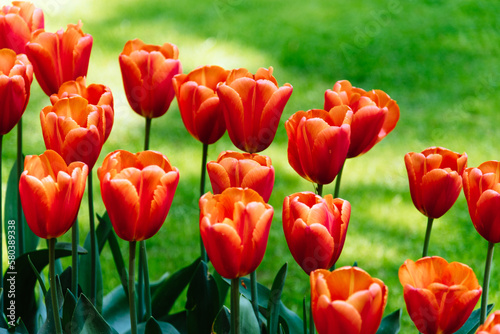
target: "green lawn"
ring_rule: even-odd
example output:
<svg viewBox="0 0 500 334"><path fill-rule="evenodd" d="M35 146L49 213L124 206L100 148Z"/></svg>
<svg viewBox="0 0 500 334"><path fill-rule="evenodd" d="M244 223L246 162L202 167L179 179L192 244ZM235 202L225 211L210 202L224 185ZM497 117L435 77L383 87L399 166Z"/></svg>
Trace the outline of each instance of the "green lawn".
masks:
<svg viewBox="0 0 500 334"><path fill-rule="evenodd" d="M200 65L215 64L228 68L245 67L254 72L260 67L272 66L279 84L292 83L294 91L285 109L275 141L263 154L270 156L276 171L276 183L269 203L275 208L275 216L265 257L258 271L259 281L270 287L275 274L285 261L290 265L282 300L293 310L302 315L302 300L309 287L308 278L290 256L282 231L281 208L284 197L295 192L313 190L312 185L298 176L288 164L286 152L287 138L283 123L296 111L323 107L323 93L338 80L347 79L355 86L366 89L381 88L399 103L402 116L394 132L363 156L347 161L342 180L341 197L352 202L352 213L345 246L337 266L352 265L355 261L373 276L382 279L390 289L386 314L405 306L397 274L399 266L408 258L416 260L421 254L427 219L414 208L410 197L403 157L409 151L421 151L430 146L442 146L469 155L469 166L476 166L485 161L498 159L500 138L498 108L500 104L499 85L500 25L498 18L500 2L464 0L386 1L318 1L216 0L209 3L194 0L151 2L147 1L117 0L101 1L94 0L85 2L51 1L44 9L47 30L53 31L82 19L84 31L95 37L87 83L102 83L110 86L115 98L115 126L96 166L100 165L106 154L118 148L136 152L143 149L144 120L130 109L124 94L117 57L128 39L139 38L150 44L172 43L177 44L185 74ZM165 225L147 244L152 280L190 263L198 256L198 206L201 147L185 130L175 100L167 114L153 121L151 147L165 154L180 171L180 183ZM487 243L476 232L470 221L464 196L460 195L456 204L445 216L434 223L429 253L471 265L482 285ZM40 155L44 150L38 112L50 102L34 81L31 100L24 117L24 153ZM15 156L15 130L4 138L3 187ZM102 255L106 293L119 284L109 250ZM500 268L494 265L490 288L490 302L500 304ZM236 150L226 135L209 149L209 159L214 161L222 150ZM84 199L79 217L83 236L88 221L87 204ZM416 332L405 309L401 333ZM101 214L105 210L95 181L96 212ZM327 185L323 193L333 193L333 185Z"/></svg>

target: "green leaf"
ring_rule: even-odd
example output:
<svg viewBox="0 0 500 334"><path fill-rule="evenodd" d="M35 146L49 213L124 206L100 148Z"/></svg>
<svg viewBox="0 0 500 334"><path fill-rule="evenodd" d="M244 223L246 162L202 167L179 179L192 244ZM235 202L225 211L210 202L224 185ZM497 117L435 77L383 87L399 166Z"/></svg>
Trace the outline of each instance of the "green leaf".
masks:
<svg viewBox="0 0 500 334"><path fill-rule="evenodd" d="M77 300L73 294L70 290L71 289L66 289L66 292L63 304L62 324L63 330L70 327L71 325L71 320L75 309L77 304Z"/></svg>
<svg viewBox="0 0 500 334"><path fill-rule="evenodd" d="M124 332L130 328L130 318L128 296L124 292L121 286L118 286L114 289L104 297L103 306L103 311L102 313L104 318L109 324L111 326L120 333Z"/></svg>
<svg viewBox="0 0 500 334"><path fill-rule="evenodd" d="M219 295L216 282L212 276L208 271L208 265L203 261L201 261L198 266L193 277L192 278L187 291L187 299L185 307L187 311L187 321L188 333L210 333L212 325L219 311Z"/></svg>
<svg viewBox="0 0 500 334"><path fill-rule="evenodd" d="M479 326L480 322L480 308L479 308L474 311L471 314L468 319L465 323L455 334L473 334ZM495 304L489 304L487 307L487 314L489 314L493 308Z"/></svg>
<svg viewBox="0 0 500 334"><path fill-rule="evenodd" d="M187 321L187 310L186 312L185 310L180 312L166 316L163 320L173 325L179 332L180 333L187 333L187 329L186 325Z"/></svg>
<svg viewBox="0 0 500 334"><path fill-rule="evenodd" d="M281 295L283 290L287 273L287 263L285 263L279 271L274 279L272 287L270 293L270 297L268 301L268 306L267 308L269 313L268 324L268 333L272 334L277 333L278 329L280 310Z"/></svg>
<svg viewBox="0 0 500 334"><path fill-rule="evenodd" d="M250 301L244 296L240 296L240 333L245 334L251 334L260 333L259 324L254 312L253 307Z"/></svg>
<svg viewBox="0 0 500 334"><path fill-rule="evenodd" d="M179 334L179 332L170 324L165 322L157 321L152 317L145 323L145 327L144 334Z"/></svg>
<svg viewBox="0 0 500 334"><path fill-rule="evenodd" d="M81 294L74 312L72 319L72 333L89 334L99 333L102 334L115 334L119 333L109 325L99 313L96 309L84 294Z"/></svg>
<svg viewBox="0 0 500 334"><path fill-rule="evenodd" d="M212 329L212 333L215 334L229 334L230 332L231 321L229 309L225 306L222 306L222 307L217 316L214 322Z"/></svg>
<svg viewBox="0 0 500 334"><path fill-rule="evenodd" d="M377 334L395 334L399 333L400 327L400 322L402 311L400 308L392 313L383 318L379 327Z"/></svg>
<svg viewBox="0 0 500 334"><path fill-rule="evenodd" d="M215 270L213 276L217 284L218 289L219 293L219 297L220 307L222 307L227 299L228 293L230 289L230 285L228 285L223 277L216 271Z"/></svg>

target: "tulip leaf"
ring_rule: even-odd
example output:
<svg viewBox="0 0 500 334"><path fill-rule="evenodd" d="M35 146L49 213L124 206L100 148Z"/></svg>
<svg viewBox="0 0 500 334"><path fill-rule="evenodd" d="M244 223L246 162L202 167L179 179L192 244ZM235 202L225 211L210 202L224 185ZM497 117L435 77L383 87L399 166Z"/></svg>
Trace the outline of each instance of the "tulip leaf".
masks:
<svg viewBox="0 0 500 334"><path fill-rule="evenodd" d="M230 332L230 313L229 309L225 306L222 306L216 318L212 327L212 333L217 334L229 334Z"/></svg>
<svg viewBox="0 0 500 334"><path fill-rule="evenodd" d="M254 312L253 307L249 299L244 296L240 295L240 333L245 334L251 334L260 333L259 324Z"/></svg>
<svg viewBox="0 0 500 334"><path fill-rule="evenodd" d="M480 315L481 309L479 308L474 311L471 314L465 323L455 334L473 334L479 326L480 324ZM492 310L494 306L494 304L489 304L487 307L487 314L489 314Z"/></svg>
<svg viewBox="0 0 500 334"><path fill-rule="evenodd" d="M176 328L179 332L180 333L187 333L187 326L186 328L187 322L187 311L185 310L180 312L166 316L162 320L167 322Z"/></svg>
<svg viewBox="0 0 500 334"><path fill-rule="evenodd" d="M121 286L118 286L105 296L103 302L103 310L102 314L107 323L120 333L124 332L130 328L130 318L128 297Z"/></svg>
<svg viewBox="0 0 500 334"><path fill-rule="evenodd" d="M66 293L64 299L64 301L62 307L63 310L62 315L62 325L63 329L72 327L71 326L71 320L75 309L77 305L77 300L75 296L73 294L70 289L66 289Z"/></svg>
<svg viewBox="0 0 500 334"><path fill-rule="evenodd" d="M158 321L153 317L152 317L145 323L141 324L140 326L144 325L144 334L179 334L178 330L175 327L170 324L166 322ZM139 333L141 333L140 329L139 328Z"/></svg>
<svg viewBox="0 0 500 334"><path fill-rule="evenodd" d="M383 318L380 325L378 331L375 333L380 334L395 334L399 333L400 327L400 322L402 311L400 308L392 313Z"/></svg>
<svg viewBox="0 0 500 334"><path fill-rule="evenodd" d="M268 333L272 334L277 333L278 329L279 320L280 308L281 295L283 290L286 278L287 272L287 263L285 263L279 271L274 279L272 287L270 293L270 297L268 301L267 309L269 313L268 322Z"/></svg>
<svg viewBox="0 0 500 334"><path fill-rule="evenodd" d="M95 333L99 333L106 334L110 333L117 334L119 333L109 325L85 295L81 294L75 309L72 319L72 333L90 334Z"/></svg>

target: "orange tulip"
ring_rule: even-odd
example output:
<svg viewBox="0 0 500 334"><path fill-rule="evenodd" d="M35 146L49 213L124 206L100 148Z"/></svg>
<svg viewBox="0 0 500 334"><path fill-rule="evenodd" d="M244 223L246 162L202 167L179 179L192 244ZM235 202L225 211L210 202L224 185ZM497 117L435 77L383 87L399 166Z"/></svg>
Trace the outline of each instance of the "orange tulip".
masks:
<svg viewBox="0 0 500 334"><path fill-rule="evenodd" d="M478 328L475 333L478 334L500 334L500 311L495 311L494 313L490 314L490 316L486 319L485 323L478 327Z"/></svg>
<svg viewBox="0 0 500 334"><path fill-rule="evenodd" d="M247 70L243 68L232 70L229 74L225 82L217 87L217 91L224 114L226 125L230 139L236 147L246 152L253 153L263 151L272 143L284 108L293 90L292 86L287 83L280 88L275 78L272 74L273 68L268 69L260 68L254 76Z"/></svg>
<svg viewBox="0 0 500 334"><path fill-rule="evenodd" d="M214 194L221 194L226 188L235 187L250 188L256 191L261 195L265 202L268 202L274 185L275 173L269 157L252 153L244 153L229 151L224 151L219 156L217 161L212 161L207 164L207 170Z"/></svg>
<svg viewBox="0 0 500 334"><path fill-rule="evenodd" d="M453 205L461 192L462 186L462 175L467 163L467 153L459 154L444 148L438 147L431 147L419 153L410 152L405 155L405 163L408 174L410 190L412 199L415 206L421 213L430 218L438 218L445 214Z"/></svg>
<svg viewBox="0 0 500 334"><path fill-rule="evenodd" d="M172 80L174 76L182 72L181 62L177 59L179 54L177 46L169 43L165 43L161 46L145 44L139 39L127 41L122 52L119 57L119 61L126 95L131 108L138 114L147 118L154 118L159 117L166 113L175 95Z"/></svg>
<svg viewBox="0 0 500 334"><path fill-rule="evenodd" d="M99 156L105 137L106 121L103 109L99 106L89 104L87 100L79 96L68 97L61 99L52 106L48 106L42 109L40 116L43 135L46 147L59 153L68 164L74 161L80 161L84 162L92 169Z"/></svg>
<svg viewBox="0 0 500 334"><path fill-rule="evenodd" d="M340 106L331 109L329 113L324 110L316 109L306 111L299 111L294 114L286 121L285 125L288 137L288 161L292 168L302 177L312 182L320 184L329 184L334 180L344 164L349 147L350 140L352 111L346 106Z"/></svg>
<svg viewBox="0 0 500 334"><path fill-rule="evenodd" d="M331 272L323 269L314 270L310 275L311 293L311 305L315 325L319 334L375 334L379 326L387 303L388 289L382 281L376 278L372 278L368 273L357 267L342 267Z"/></svg>
<svg viewBox="0 0 500 334"><path fill-rule="evenodd" d="M443 258L435 256L422 258L414 262L410 260L406 260L399 270L399 279L404 289L404 298L408 312L417 329L423 334L448 333L453 333L459 329L469 317L481 295L482 290L472 269L464 264L456 262L449 263Z"/></svg>
<svg viewBox="0 0 500 334"><path fill-rule="evenodd" d="M35 7L31 2L23 1L13 1L11 5L4 5L0 12L0 49L5 48L11 49L18 54L24 54L26 44L30 41L32 32L38 29L44 29L44 18L43 11L40 9Z"/></svg>
<svg viewBox="0 0 500 334"><path fill-rule="evenodd" d="M273 209L270 205L266 204L260 195L252 189L229 188L217 195L213 195L209 192L202 196L199 201L200 209L200 233L208 255L216 271L225 278L231 279L244 276L256 270L264 256L273 215Z"/></svg>
<svg viewBox="0 0 500 334"><path fill-rule="evenodd" d="M102 107L105 115L106 123L104 142L108 139L110 133L114 122L114 106L112 93L109 87L101 84L92 84L87 87L85 81L85 77L78 77L76 80L68 81L62 84L57 94L50 95L50 100L53 105L62 98L67 98L75 96L80 96L86 99L89 104Z"/></svg>
<svg viewBox="0 0 500 334"><path fill-rule="evenodd" d="M311 192L302 192L285 197L283 205L283 229L288 246L295 260L307 274L316 269L329 269L335 264L342 251L350 218L351 206L349 202L338 198L334 199L331 195L327 195L323 198Z"/></svg>
<svg viewBox="0 0 500 334"><path fill-rule="evenodd" d="M224 116L216 92L216 88L218 84L225 81L229 72L221 67L217 66L204 66L196 69L188 74L179 74L174 77L173 84L183 122L189 133L197 140L205 144L212 144L221 138L226 130Z"/></svg>
<svg viewBox="0 0 500 334"><path fill-rule="evenodd" d="M84 191L88 172L88 168L83 162L74 162L68 165L60 155L54 151L48 150L39 156L33 155L25 157L24 169L19 182L19 189L21 202L28 226L38 236L45 239L58 238L70 229L76 218Z"/></svg>
<svg viewBox="0 0 500 334"><path fill-rule="evenodd" d="M353 113L351 128L351 141L347 158L352 158L364 154L391 132L395 127L399 119L400 114L399 107L396 102L389 97L386 93L380 90L372 90L367 92L360 88L353 87L348 80L339 81L333 86L333 90L328 89L325 93L325 100L324 109L328 111L335 106L346 105L352 109Z"/></svg>
<svg viewBox="0 0 500 334"><path fill-rule="evenodd" d="M60 87L64 82L74 80L81 76L86 76L88 68L93 39L91 35L82 33L82 22L76 24L68 24L66 31L61 29L54 33L45 32L42 28L36 31L32 34L31 42L26 45L26 52L28 57L33 64L34 68L35 76L42 90L49 96L57 93Z"/></svg>
<svg viewBox="0 0 500 334"><path fill-rule="evenodd" d="M32 81L33 71L32 65L24 54L17 55L13 50L7 49L1 49L0 54L0 136L8 133L20 120L26 108L30 94L30 86Z"/></svg>
<svg viewBox="0 0 500 334"><path fill-rule="evenodd" d="M478 168L468 168L464 171L463 178L463 184L465 196L468 204L469 213L475 228L481 236L490 242L495 243L500 242L500 213L498 209L500 206L500 162L496 161L483 162Z"/></svg>
<svg viewBox="0 0 500 334"><path fill-rule="evenodd" d="M97 171L100 182L102 198L115 231L119 237L127 241L141 241L149 238L158 232L167 217L179 180L179 170L171 165L167 157L160 153L152 151L145 151L134 154L123 150L117 150L106 156L101 167Z"/></svg>

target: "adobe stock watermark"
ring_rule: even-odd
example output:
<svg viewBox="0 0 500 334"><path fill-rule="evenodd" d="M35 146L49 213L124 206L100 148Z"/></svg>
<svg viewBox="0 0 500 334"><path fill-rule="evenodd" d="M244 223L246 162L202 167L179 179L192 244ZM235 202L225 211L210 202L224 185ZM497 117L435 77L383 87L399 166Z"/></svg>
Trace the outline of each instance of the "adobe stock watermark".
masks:
<svg viewBox="0 0 500 334"><path fill-rule="evenodd" d="M17 273L15 267L16 245L16 224L15 220L8 220L7 225L7 236L6 234L7 242L8 268L6 274L6 278L7 286L4 286L4 294L7 298L8 304L4 306L6 306L6 316L9 326L15 326L16 320L16 277Z"/></svg>

